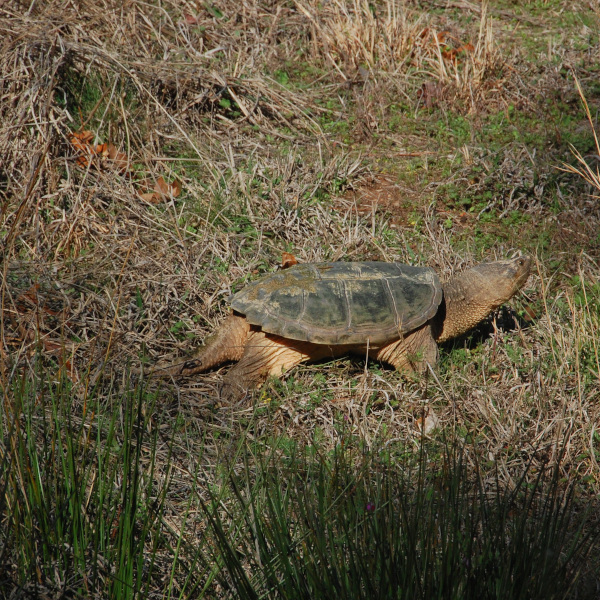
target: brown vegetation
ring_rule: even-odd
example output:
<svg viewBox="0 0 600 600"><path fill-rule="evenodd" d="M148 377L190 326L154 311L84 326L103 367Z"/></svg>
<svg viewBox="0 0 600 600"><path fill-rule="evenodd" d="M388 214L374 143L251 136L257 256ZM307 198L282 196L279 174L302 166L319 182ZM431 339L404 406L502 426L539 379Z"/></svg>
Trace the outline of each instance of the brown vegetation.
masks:
<svg viewBox="0 0 600 600"><path fill-rule="evenodd" d="M286 251L302 262L322 260L394 260L434 266L445 278L467 264L504 257L517 248L537 255L537 264L523 296L474 335L443 349L442 367L425 378L407 382L392 372L346 360L302 368L234 405L222 405L216 393L221 372L162 385L159 404L178 424L175 485L183 489L199 455L205 460L232 449L222 440L247 428L265 444L281 435L308 442L318 437L332 448L338 441L340 423L368 448L383 441L415 449L424 425L428 436L453 435L473 443L473 453L498 467L499 478L509 483L524 463L551 464L565 443L564 478L578 479L588 492L600 492L600 265L597 151L572 75L577 74L594 120L599 101L596 83L598 24L563 22L573 3L555 1L530 14L513 3L436 2L337 0L164 2L66 0L12 1L0 5L0 242L1 247L0 386L7 404L19 376L34 377L41 365L56 375L63 368L85 421L89 391L102 395L107 385L129 386L132 371L161 359L186 356L228 313L227 296L257 274L275 269ZM575 143L589 184L555 167L574 163L569 142ZM176 531L185 498L175 493L168 499Z"/></svg>

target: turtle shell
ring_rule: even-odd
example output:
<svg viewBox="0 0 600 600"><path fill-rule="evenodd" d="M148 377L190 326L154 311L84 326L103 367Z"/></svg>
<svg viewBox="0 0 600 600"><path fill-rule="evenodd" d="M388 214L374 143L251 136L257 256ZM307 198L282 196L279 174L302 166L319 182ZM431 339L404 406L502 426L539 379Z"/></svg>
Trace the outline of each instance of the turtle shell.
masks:
<svg viewBox="0 0 600 600"><path fill-rule="evenodd" d="M369 344L373 346L390 342L422 325L435 315L442 298L442 288L436 273L431 269L395 263L371 262L333 262L329 263L299 264L287 269L263 276L234 295L231 302L232 309L246 317L250 324L259 326L266 332L290 339L328 345L355 344Z"/></svg>

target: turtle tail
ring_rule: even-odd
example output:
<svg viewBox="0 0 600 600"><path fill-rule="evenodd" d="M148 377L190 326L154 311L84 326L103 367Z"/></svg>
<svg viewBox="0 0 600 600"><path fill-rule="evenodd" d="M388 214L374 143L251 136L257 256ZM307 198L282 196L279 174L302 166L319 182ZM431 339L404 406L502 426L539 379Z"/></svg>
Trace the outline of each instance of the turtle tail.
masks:
<svg viewBox="0 0 600 600"><path fill-rule="evenodd" d="M149 372L152 375L164 378L169 377L184 377L203 372L229 361L238 361L243 355L250 327L248 321L240 315L232 314L222 323L217 332L207 339L205 345L196 352L191 358L175 364L170 364L163 366L157 365Z"/></svg>

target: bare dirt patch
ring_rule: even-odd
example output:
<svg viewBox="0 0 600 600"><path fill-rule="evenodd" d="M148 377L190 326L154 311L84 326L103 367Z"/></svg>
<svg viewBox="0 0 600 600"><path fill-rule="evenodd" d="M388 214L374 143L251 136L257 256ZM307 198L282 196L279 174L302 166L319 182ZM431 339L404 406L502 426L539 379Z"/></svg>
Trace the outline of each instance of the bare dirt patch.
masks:
<svg viewBox="0 0 600 600"><path fill-rule="evenodd" d="M338 206L348 209L350 206L360 216L383 214L389 214L392 224L403 226L408 226L410 222L410 214L424 202L421 195L396 181L390 176L380 174L365 182L361 182L348 191L341 197L336 199Z"/></svg>

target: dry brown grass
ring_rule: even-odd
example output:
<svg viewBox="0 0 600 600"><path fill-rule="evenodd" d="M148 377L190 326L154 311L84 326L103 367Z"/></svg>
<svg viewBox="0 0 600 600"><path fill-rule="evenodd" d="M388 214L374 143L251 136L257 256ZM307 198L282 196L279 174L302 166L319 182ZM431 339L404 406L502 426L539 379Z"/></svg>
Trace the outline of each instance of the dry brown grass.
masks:
<svg viewBox="0 0 600 600"><path fill-rule="evenodd" d="M470 27L433 15L413 3L384 1L374 13L366 2L256 2L227 0L218 3L221 19L197 2L162 1L159 6L138 2L83 1L51 1L0 5L0 216L1 270L0 379L8 403L13 383L23 372L33 375L39 361L52 372L64 365L82 410L94 385L129 385L129 368L168 356L183 356L216 326L227 312L226 297L249 277L274 268L284 250L293 252L300 261L377 259L428 263L444 276L481 258L477 238L459 246L430 198L440 181L427 181L399 220L385 210L360 211L348 196L329 201L341 189L367 185L385 148L341 142L342 135L326 133L323 116L343 122L355 114L353 106L324 107L351 85L360 120L371 114L382 127L390 96L402 96L413 108L473 113L473 118L513 101L533 102L522 94L535 83L520 80L526 73L500 45L486 4L474 6ZM220 406L216 392L220 372L164 386L159 397L166 414L186 421L176 433L174 492L168 500L174 533L181 525L190 475L200 468L209 481L215 456L234 452L241 431L265 446L282 437L334 446L344 431L367 447L418 448L422 416L439 425L427 436L456 435L473 443L474 452L497 466L501 480L510 481L529 460L540 466L551 463L565 440L565 478L582 478L589 491L600 492L597 424L600 420L599 257L595 250L568 256L569 273L562 274L549 264L568 252L567 243L541 258L517 308L535 315L529 324L506 312L502 328L480 341L460 340L454 350L445 347L443 369L420 381L404 381L394 373L347 361L302 367L235 406ZM80 166L68 136L84 126L129 155L136 175ZM181 180L183 196L157 205L146 203L137 195L141 178ZM591 228L600 218L583 195L565 207L565 214L583 210ZM285 85L274 76L279 69L309 71L299 85ZM542 226L553 218L543 200L535 198L530 213ZM515 249L501 240L485 253L495 259ZM529 211L528 201L516 195L502 209ZM592 185L598 188L597 172L583 165ZM468 158L486 167L483 151ZM424 136L414 142L430 149L433 142ZM410 215L419 212L420 234ZM461 181L453 171L446 178Z"/></svg>
<svg viewBox="0 0 600 600"><path fill-rule="evenodd" d="M286 89L264 75L266 65L273 69L309 37L342 78L341 70L364 64L388 74L400 74L409 63L463 89L436 48L430 48L419 34L432 25L424 13L390 1L376 16L364 3L332 3L322 12L306 2L291 8L222 5L220 11L236 18L226 26L208 12L170 2L161 10L134 4L125 16L108 3L88 3L76 12L69 3L36 4L29 13L18 6L4 9L2 67L4 78L1 135L4 249L3 320L3 352L13 366L31 355L39 340L35 328L39 325L50 347L73 335L79 342L66 345L78 374L113 367L117 372L145 346L151 358L188 349L189 340L167 330L179 321L193 335L192 344L211 330L225 313L224 299L232 285L291 247L300 260L372 258L411 260L401 247L380 236L387 219L379 214L357 215L350 203L333 213L327 206L310 201L311 193L336 178L356 181L363 168L342 149L331 144L311 115L303 112L317 92ZM76 106L61 106L56 100L65 94L65 77L93 78L94 70L103 74L100 103L84 120L97 119L96 129L128 154L146 176L176 175L183 180L186 199L162 208L145 205L136 194L134 179L78 167L67 135L82 124ZM425 218L429 233L415 250L444 272L470 261L457 255L442 226L431 213ZM475 50L460 65L462 78L474 68L481 74L496 51L485 6L478 14L480 29ZM20 306L21 296L34 284L57 304L64 319L48 312L39 298L29 309ZM236 212L243 213L257 235L250 255L245 254L243 234L228 232ZM294 135L295 143L286 154L269 147L268 134L279 140ZM218 106L226 91L242 112L234 117ZM422 392L397 381L400 406L411 406L405 396ZM574 342L585 328L579 327L561 341L562 351L582 344ZM160 146L171 141L190 158L164 155ZM121 86L124 80L140 102L127 105ZM212 388L186 383L197 399ZM496 395L523 388L505 381ZM409 433L414 411L409 410L402 419ZM343 372L340 381L331 380L332 390L345 389ZM349 406L375 393L369 386ZM240 167L249 155L253 160L251 169ZM142 300L144 317L135 303L136 293ZM196 19L193 28L186 24L186 13ZM468 77L474 86L482 79L472 73ZM178 223L187 211L184 230ZM257 194L257 181L267 193Z"/></svg>
<svg viewBox="0 0 600 600"><path fill-rule="evenodd" d="M340 78L348 84L362 84L372 82L384 89L392 88L404 95L415 93L410 88L406 89L407 80L419 81L416 97L428 107L443 101L449 101L470 111L485 110L514 100L517 94L514 86L510 81L510 68L497 47L487 3L469 7L478 16L478 27L467 30L455 27L444 29L444 23L433 14L405 3L391 0L375 5L364 0L348 2L337 0L324 6L319 2L298 1L296 5L310 22L313 43L312 50L332 65Z"/></svg>

